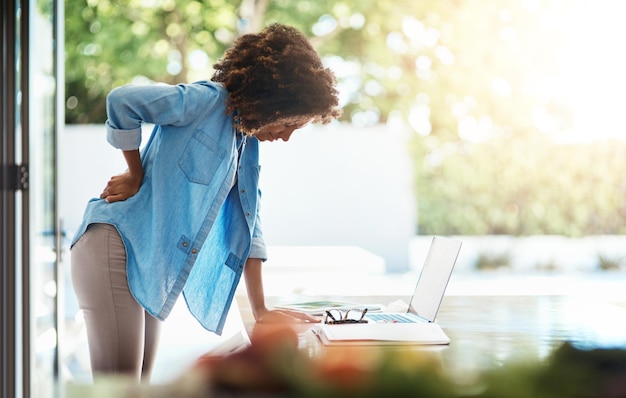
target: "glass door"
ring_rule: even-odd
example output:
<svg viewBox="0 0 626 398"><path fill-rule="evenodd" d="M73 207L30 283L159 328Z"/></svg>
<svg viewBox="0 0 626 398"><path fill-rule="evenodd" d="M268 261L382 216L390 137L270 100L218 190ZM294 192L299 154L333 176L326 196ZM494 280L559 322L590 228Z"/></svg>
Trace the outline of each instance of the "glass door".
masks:
<svg viewBox="0 0 626 398"><path fill-rule="evenodd" d="M57 220L56 163L58 122L58 110L60 62L58 11L63 9L57 0L2 0L1 5L0 46L2 61L0 81L0 100L2 111L0 118L1 193L0 198L0 319L0 352L2 360L0 370L0 397L5 398L50 398L62 396L62 373L59 341L62 329L61 314L58 297L62 284L58 283L61 260L61 229Z"/></svg>
<svg viewBox="0 0 626 398"><path fill-rule="evenodd" d="M29 255L29 279L30 336L30 375L31 397L50 398L61 395L63 369L60 341L63 330L63 313L59 298L63 292L62 263L62 233L57 210L57 134L59 123L57 100L59 84L59 57L63 36L59 34L57 0L30 0L29 11L29 46L28 128L28 143L23 143L28 150L29 168L29 218L28 223Z"/></svg>

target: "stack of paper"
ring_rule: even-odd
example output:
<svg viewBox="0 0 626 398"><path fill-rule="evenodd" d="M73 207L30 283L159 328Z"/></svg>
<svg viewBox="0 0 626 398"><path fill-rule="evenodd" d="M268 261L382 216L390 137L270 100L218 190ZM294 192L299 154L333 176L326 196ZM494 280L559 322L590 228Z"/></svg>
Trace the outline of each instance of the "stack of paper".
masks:
<svg viewBox="0 0 626 398"><path fill-rule="evenodd" d="M377 312L381 310L381 304L375 304L351 303L350 302L327 300L318 300L314 301L298 302L283 304L276 304L273 308L280 309L288 309L307 313L313 315L321 315L325 314L325 311L333 309L342 311L346 311L354 308L361 309L367 308L369 312Z"/></svg>
<svg viewBox="0 0 626 398"><path fill-rule="evenodd" d="M320 339L326 345L430 345L449 344L450 340L440 326L435 323L380 324L374 323L366 324L353 324L337 325L321 324L314 326L312 330Z"/></svg>

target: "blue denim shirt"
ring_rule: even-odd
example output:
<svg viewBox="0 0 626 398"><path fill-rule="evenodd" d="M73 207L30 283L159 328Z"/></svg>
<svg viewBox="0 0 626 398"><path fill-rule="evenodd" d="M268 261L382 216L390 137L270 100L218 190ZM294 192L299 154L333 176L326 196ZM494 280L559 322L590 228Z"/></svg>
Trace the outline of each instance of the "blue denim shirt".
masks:
<svg viewBox="0 0 626 398"><path fill-rule="evenodd" d="M206 329L221 334L227 315L247 257L266 259L266 250L259 222L259 172L258 139L240 134L233 125L233 115L227 115L225 105L227 93L222 85L211 82L198 82L193 84L136 86L124 86L111 91L107 98L107 140L113 146L122 150L138 149L141 143L141 123L155 123L151 137L141 153L144 177L140 190L125 201L109 203L96 198L89 201L82 221L73 240L72 246L92 223L106 223L117 227L125 246L127 255L127 274L131 292L151 315L165 320L182 291L190 311Z"/></svg>

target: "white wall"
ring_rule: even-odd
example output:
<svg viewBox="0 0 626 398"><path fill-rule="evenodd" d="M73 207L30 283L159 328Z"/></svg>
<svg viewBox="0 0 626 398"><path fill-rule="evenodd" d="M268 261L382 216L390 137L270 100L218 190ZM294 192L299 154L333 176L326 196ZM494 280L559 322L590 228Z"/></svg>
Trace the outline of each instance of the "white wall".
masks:
<svg viewBox="0 0 626 398"><path fill-rule="evenodd" d="M406 145L406 133L386 126L363 128L335 123L327 126L309 126L295 133L289 142L261 143L261 187L263 191L262 212L263 228L268 246L358 246L384 258L389 271L403 271L409 268L409 246L414 234L415 206L411 172L412 168ZM59 188L60 212L66 229L71 236L79 223L86 203L92 197L97 197L110 177L124 170L125 166L121 153L108 145L104 125L68 125L62 133L59 154ZM144 132L146 142L151 129L147 127Z"/></svg>

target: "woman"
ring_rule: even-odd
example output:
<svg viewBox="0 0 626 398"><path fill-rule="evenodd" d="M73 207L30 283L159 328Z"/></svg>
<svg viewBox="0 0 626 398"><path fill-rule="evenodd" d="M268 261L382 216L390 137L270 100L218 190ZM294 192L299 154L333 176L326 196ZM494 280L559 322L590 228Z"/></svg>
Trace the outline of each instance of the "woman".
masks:
<svg viewBox="0 0 626 398"><path fill-rule="evenodd" d="M339 115L334 75L324 65L304 35L290 27L274 23L260 33L242 36L217 64L211 81L175 85L125 86L113 90L107 98L107 141L122 151L129 169L111 178L98 199L89 201L83 220L72 243L72 280L86 324L93 374L118 373L149 379L155 355L160 321L167 317L181 292L190 311L206 329L221 334L240 276L244 274L248 296L257 322L284 321L317 321L313 317L293 311L269 311L265 306L260 264L266 259L266 250L259 222L258 141L288 140L293 132L308 123L328 123ZM149 140L140 154L141 126L143 122L156 125Z"/></svg>

